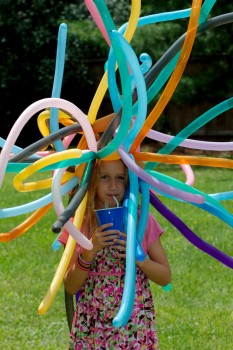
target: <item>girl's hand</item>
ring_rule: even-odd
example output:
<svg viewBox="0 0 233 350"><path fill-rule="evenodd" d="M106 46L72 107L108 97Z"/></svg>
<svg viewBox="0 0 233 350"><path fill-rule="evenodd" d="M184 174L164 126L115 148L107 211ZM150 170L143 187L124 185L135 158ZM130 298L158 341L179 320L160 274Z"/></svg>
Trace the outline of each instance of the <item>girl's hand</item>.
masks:
<svg viewBox="0 0 233 350"><path fill-rule="evenodd" d="M111 230L112 223L108 223L100 226L96 229L92 236L91 241L93 245L93 249L91 250L83 250L82 254L85 261L87 258L87 261L92 260L94 259L96 254L101 250L107 246L113 246L115 243L115 239L119 239L120 233L118 230ZM103 230L108 229L105 231ZM112 235L111 236L111 237L108 236Z"/></svg>
<svg viewBox="0 0 233 350"><path fill-rule="evenodd" d="M114 239L115 244L114 247L117 251L118 249L118 256L121 258L126 258L126 237L127 237L125 233L120 232L119 235L121 237Z"/></svg>

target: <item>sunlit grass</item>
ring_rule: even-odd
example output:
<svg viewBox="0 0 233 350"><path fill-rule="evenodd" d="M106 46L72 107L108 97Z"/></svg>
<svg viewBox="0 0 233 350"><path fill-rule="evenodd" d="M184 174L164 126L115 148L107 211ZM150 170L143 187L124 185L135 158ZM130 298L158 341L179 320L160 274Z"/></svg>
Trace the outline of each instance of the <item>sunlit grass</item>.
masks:
<svg viewBox="0 0 233 350"><path fill-rule="evenodd" d="M232 349L233 339L233 305L232 296L233 288L232 284L233 274L232 270L195 247L177 230L157 213L158 220L166 231L162 239L172 268L172 291L167 293L157 286L152 286L154 295L161 350L174 350L187 349L194 350L198 349L211 350ZM205 211L191 205L163 198L164 203L196 234L204 240L233 257L233 229L218 218ZM195 187L206 193L216 193L232 190L232 171L223 169L209 169L195 168ZM166 167L166 173L184 181L184 176L178 167L175 172ZM221 202L232 214L233 211L233 200Z"/></svg>
<svg viewBox="0 0 233 350"><path fill-rule="evenodd" d="M165 231L162 241L170 262L172 270L172 292L164 292L159 286L152 285L156 311L160 345L161 350L231 350L233 342L233 303L232 270L196 248L183 237L181 233L169 223L159 214L154 211L155 215ZM61 257L62 251L54 252L51 247L56 236L52 233L51 226L55 218L55 214L52 208L41 221L20 237L8 243L0 243L0 261L1 265L0 274L1 285L0 302L0 343L2 349L16 350L41 349L49 350L66 349L68 341L68 330L65 311L63 287L62 285L51 307L45 315L38 315L37 309L49 287ZM164 204L182 220L192 231L205 240L232 256L233 252L232 237L233 229L219 219L204 211L194 206L169 199L160 197ZM196 180L195 187L206 193L213 193L232 190L232 171L223 169L207 169L195 167L194 171ZM33 192L20 194L12 188L13 174L9 174L4 181L3 187L0 191L0 198L1 208L7 208L29 202L44 195L46 191ZM28 214L18 216L0 220L0 232L7 232L24 220ZM185 182L185 177L179 167L159 166L157 170ZM229 211L233 213L233 200L221 202Z"/></svg>

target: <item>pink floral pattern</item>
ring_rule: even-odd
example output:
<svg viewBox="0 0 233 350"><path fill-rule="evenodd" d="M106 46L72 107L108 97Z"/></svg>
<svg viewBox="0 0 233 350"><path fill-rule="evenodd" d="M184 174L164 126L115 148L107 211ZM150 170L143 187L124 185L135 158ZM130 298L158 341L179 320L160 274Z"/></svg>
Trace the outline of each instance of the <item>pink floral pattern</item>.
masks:
<svg viewBox="0 0 233 350"><path fill-rule="evenodd" d="M115 248L104 248L97 256L84 286L80 291L80 295L73 321L69 349L78 350L109 350L122 349L143 350L158 349L158 342L153 301L148 279L144 273L137 267L136 293L133 312L129 321L125 327L115 328L112 324L112 320L116 315L120 307L124 285L124 277L125 273L124 260L117 257Z"/></svg>

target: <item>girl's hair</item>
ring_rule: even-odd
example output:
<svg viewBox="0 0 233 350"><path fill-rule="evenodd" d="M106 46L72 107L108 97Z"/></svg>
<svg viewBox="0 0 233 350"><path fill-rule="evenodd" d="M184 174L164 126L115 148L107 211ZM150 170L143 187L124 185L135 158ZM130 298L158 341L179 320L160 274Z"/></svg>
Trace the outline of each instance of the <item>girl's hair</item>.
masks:
<svg viewBox="0 0 233 350"><path fill-rule="evenodd" d="M90 234L95 230L98 225L97 218L95 212L95 202L96 190L99 179L99 174L100 160L96 160L96 161L91 178L90 183L88 190L88 194L87 203L85 214L85 226L87 230L87 233Z"/></svg>
<svg viewBox="0 0 233 350"><path fill-rule="evenodd" d="M95 211L96 195L96 190L99 182L100 172L100 165L103 160L96 160L91 179L88 191L88 196L86 209L85 216L85 227L88 234L90 234L95 231L98 225L98 223ZM128 175L127 168L123 162L125 170L127 176L125 178L125 187L127 186L128 182Z"/></svg>

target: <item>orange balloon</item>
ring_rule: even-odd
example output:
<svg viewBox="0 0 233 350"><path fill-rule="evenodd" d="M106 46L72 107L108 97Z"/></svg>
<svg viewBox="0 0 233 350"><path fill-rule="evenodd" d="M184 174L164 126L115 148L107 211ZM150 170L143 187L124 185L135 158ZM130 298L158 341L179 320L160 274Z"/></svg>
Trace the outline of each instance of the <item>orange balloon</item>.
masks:
<svg viewBox="0 0 233 350"><path fill-rule="evenodd" d="M121 158L117 150L114 151L114 152L107 156L102 159L104 161L116 160L121 159Z"/></svg>
<svg viewBox="0 0 233 350"><path fill-rule="evenodd" d="M82 136L78 144L77 148L83 150L87 149L87 141L85 135L82 135Z"/></svg>
<svg viewBox="0 0 233 350"><path fill-rule="evenodd" d="M200 0L194 0L192 6L188 28L184 43L181 52L180 57L174 70L159 100L147 118L142 128L131 147L130 153L134 153L143 140L146 136L149 131L158 119L169 101L177 86L181 78L190 55L195 38L198 25L198 21L200 13L202 1Z"/></svg>
<svg viewBox="0 0 233 350"><path fill-rule="evenodd" d="M114 118L115 114L113 113L111 114L110 114L106 116L102 117L98 119L94 122L93 127L94 133L96 133L103 132L107 127L113 118Z"/></svg>
<svg viewBox="0 0 233 350"><path fill-rule="evenodd" d="M85 170L86 163L82 163L80 164L77 166L76 166L75 170L75 174L79 179L80 182L82 178Z"/></svg>
<svg viewBox="0 0 233 350"><path fill-rule="evenodd" d="M233 168L233 160L229 159L221 158L208 157L186 156L169 155L159 154L138 152L134 154L134 156L135 160L157 162L169 164L187 164L191 165L208 166L212 167Z"/></svg>
<svg viewBox="0 0 233 350"><path fill-rule="evenodd" d="M6 233L1 233L0 236L0 242L8 242L16 238L17 238L27 231L45 215L52 206L53 204L51 203L47 205L39 209L38 209L29 217L22 223L10 231Z"/></svg>

